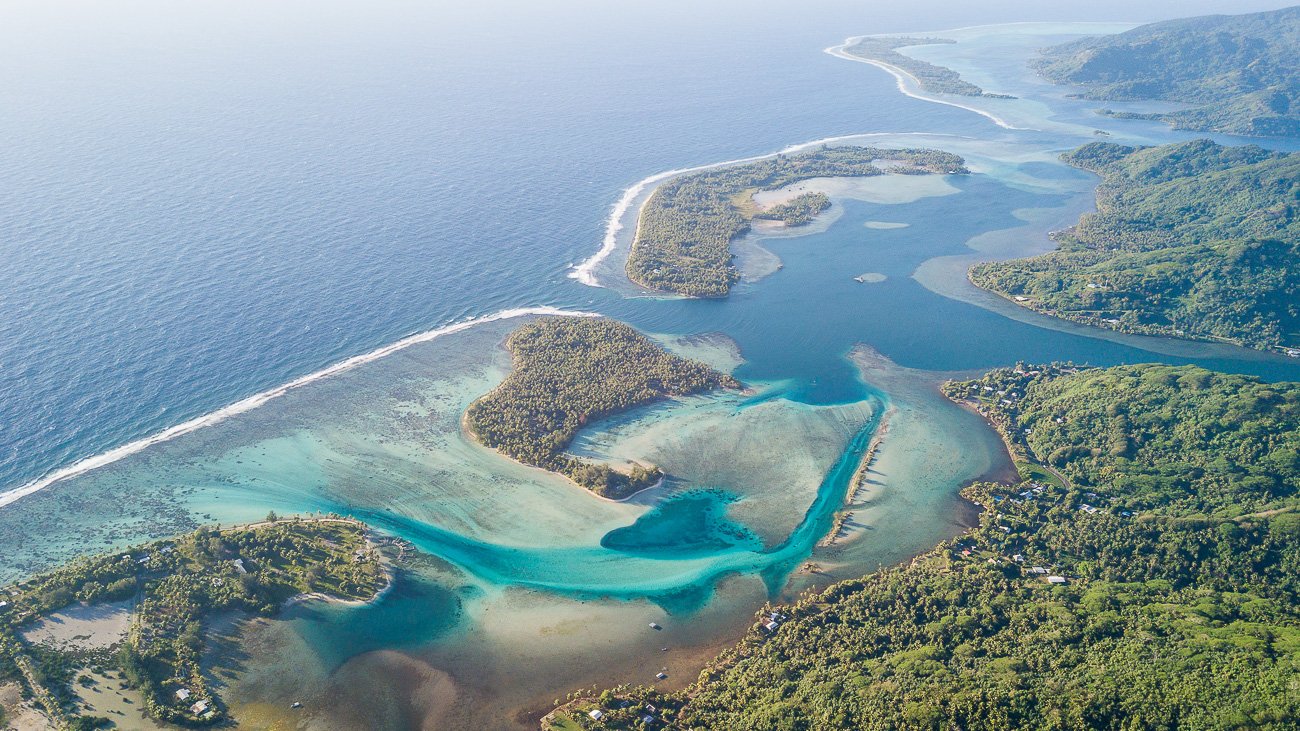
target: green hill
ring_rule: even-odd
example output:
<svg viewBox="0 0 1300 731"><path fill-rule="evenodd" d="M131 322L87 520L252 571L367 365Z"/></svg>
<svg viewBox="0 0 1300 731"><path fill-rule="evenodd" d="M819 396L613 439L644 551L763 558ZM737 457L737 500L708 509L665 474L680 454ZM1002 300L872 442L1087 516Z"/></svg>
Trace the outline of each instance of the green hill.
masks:
<svg viewBox="0 0 1300 731"><path fill-rule="evenodd" d="M976 265L969 274L975 284L1013 298L1032 309L1062 318L1123 331L1235 342L1262 349L1300 347L1300 154L1272 153L1253 146L1226 147L1204 140L1157 147L1140 148L1093 142L1063 156L1065 161L1103 176L1097 194L1098 213L1084 215L1073 229L1058 234L1059 250L1042 256Z"/></svg>
<svg viewBox="0 0 1300 731"><path fill-rule="evenodd" d="M557 712L583 728L637 728L650 703L654 717L680 729L864 730L1000 729L1293 729L1300 719L1300 468L1300 384L1271 384L1196 368L1147 365L1095 370L1054 367L999 369L976 381L948 384L948 396L976 406L1003 429L1015 449L1061 476L1052 481L973 485L964 494L985 507L979 528L905 565L847 582L780 610L775 628L756 627L683 693L663 694L640 688L589 696ZM605 717L599 724L586 715L598 705Z"/></svg>
<svg viewBox="0 0 1300 731"><path fill-rule="evenodd" d="M1050 80L1084 86L1084 98L1115 101L1162 100L1192 105L1186 110L1153 114L1109 113L1118 116L1157 119L1182 129L1262 136L1292 136L1300 134L1300 7L1234 16L1216 15L1152 23L1115 35L1087 38L1050 48L1037 63L1038 70Z"/></svg>

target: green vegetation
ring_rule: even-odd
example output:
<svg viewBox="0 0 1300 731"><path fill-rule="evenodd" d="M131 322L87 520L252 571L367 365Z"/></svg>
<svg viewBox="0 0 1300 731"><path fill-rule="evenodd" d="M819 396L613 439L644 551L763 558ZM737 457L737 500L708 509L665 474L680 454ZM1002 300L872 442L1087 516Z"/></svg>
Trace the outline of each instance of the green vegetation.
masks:
<svg viewBox="0 0 1300 731"><path fill-rule="evenodd" d="M1233 342L1257 348L1287 350L1300 341L1300 154L1269 152L1254 146L1226 147L1204 140L1156 147L1136 148L1101 142L1087 144L1062 157L1066 162L1103 176L1097 194L1098 213L1083 216L1076 227L1057 235L1059 250L1040 257L975 265L970 272L971 281L1046 314L1121 331Z"/></svg>
<svg viewBox="0 0 1300 731"><path fill-rule="evenodd" d="M102 719L80 716L71 686L79 668L91 663L100 670L112 668L142 694L144 711L154 719L187 726L206 726L226 720L224 709L198 664L205 644L204 623L212 613L235 610L273 616L291 596L317 592L345 599L371 598L388 582L383 566L367 543L363 526L351 520L333 519L295 520L227 530L203 528L189 535L136 547L127 552L81 559L0 592L10 606L0 610L0 677L17 677L60 728L97 728ZM94 604L137 598L127 637L113 652L81 656L24 641L20 630L76 602Z"/></svg>
<svg viewBox="0 0 1300 731"><path fill-rule="evenodd" d="M1300 7L1235 16L1218 15L1158 22L1115 35L1087 38L1048 49L1036 67L1052 81L1084 85L1086 98L1117 101L1162 100L1195 105L1183 111L1142 114L1101 111L1116 116L1164 121L1177 128L1262 136L1292 136L1300 134L1300 59Z"/></svg>
<svg viewBox="0 0 1300 731"><path fill-rule="evenodd" d="M778 220L789 226L796 226L808 223L818 214L830 207L831 201L825 193L815 192L800 195L784 203L778 204L756 213L752 217L768 220Z"/></svg>
<svg viewBox="0 0 1300 731"><path fill-rule="evenodd" d="M521 326L506 340L515 366L501 386L473 403L466 412L466 423L476 439L521 462L555 471L602 496L620 498L654 483L662 476L658 468L637 465L627 474L562 453L582 427L604 417L667 398L694 394L722 387L739 388L738 381L703 364L672 355L626 324L607 319L548 316Z"/></svg>
<svg viewBox="0 0 1300 731"><path fill-rule="evenodd" d="M887 174L967 173L960 157L940 151L917 149L892 150L863 147L824 147L814 150L678 176L661 184L643 207L626 270L631 280L650 288L696 297L725 297L739 275L731 263L730 242L749 230L751 219L760 214L752 204L753 191L771 190L814 177L857 177ZM799 196L777 215L797 223L805 222L825 206L815 196Z"/></svg>
<svg viewBox="0 0 1300 731"><path fill-rule="evenodd" d="M987 93L978 86L962 79L958 73L945 67L939 66L899 53L896 49L909 46L951 44L957 42L950 39L923 37L868 37L859 38L853 45L844 48L845 52L869 60L877 61L900 68L916 79L924 90L934 93L943 93L974 97L1003 98L1015 98L1004 94Z"/></svg>
<svg viewBox="0 0 1300 731"><path fill-rule="evenodd" d="M975 484L963 493L984 507L979 527L908 564L835 586L780 610L773 631L758 625L682 694L619 688L606 695L584 694L564 707L583 728L639 728L627 710L655 706L655 717L683 729L1202 729L1291 729L1300 723L1300 417L1300 384L1271 384L1196 368L1150 365L1089 370L1058 366L999 369L976 381L947 384L945 392L980 409L1007 435L1014 453L1068 476L1068 487L1032 480L1015 485ZM606 708L605 721L590 721L585 710Z"/></svg>

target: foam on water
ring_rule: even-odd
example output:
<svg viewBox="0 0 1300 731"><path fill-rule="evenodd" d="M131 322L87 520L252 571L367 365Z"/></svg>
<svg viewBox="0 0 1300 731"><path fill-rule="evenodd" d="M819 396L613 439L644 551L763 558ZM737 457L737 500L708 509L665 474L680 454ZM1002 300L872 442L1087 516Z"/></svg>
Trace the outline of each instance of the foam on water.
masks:
<svg viewBox="0 0 1300 731"><path fill-rule="evenodd" d="M677 165L622 190L607 219L598 252L567 272L576 282L614 291L557 292L629 321L677 350L733 371L755 390L673 400L583 430L573 449L594 459L655 462L669 473L664 485L623 503L599 500L560 477L510 461L465 437L459 420L467 404L502 381L510 363L500 343L514 323L501 318L561 312L551 308L510 310L409 338L234 404L239 409L62 476L7 501L0 513L0 579L16 578L96 547L116 547L210 523L255 520L267 512L331 511L354 515L421 548L383 599L364 606L305 605L293 608L285 620L250 624L230 656L241 671L224 679L235 714L251 725L294 724L308 729L529 726L519 709L543 707L562 689L618 682L653 682L653 671L669 666L669 687L681 687L716 650L745 628L760 603L901 560L960 530L966 517L955 488L1007 466L998 438L976 417L943 400L934 387L949 371L1056 357L1106 364L1158 359L1156 344L1064 327L975 299L964 284L964 261L1044 249L1046 229L1086 208L1094 181L1059 164L1056 152L1092 138L1081 102L1039 97L1011 73L998 71L999 88L1026 97L1008 104L1000 138L977 139L1003 113L969 108L970 126L935 106L934 123L968 134L925 133L838 135L784 149L851 143L939 147L965 156L976 175L904 181L886 175L863 184L885 188L875 197L837 189L832 214L799 231L759 232L753 239L787 264L760 283L744 282L726 302L618 298L635 291L615 268L635 233L632 219L656 185L676 174L754 159L743 152L780 146L771 139L718 152L695 148L686 160L731 157L729 162L689 167L676 157L640 170ZM1181 359L1273 376L1295 375L1296 367L1259 354L1189 345ZM849 503L848 535L830 546L816 546L845 504L847 485L883 420L888 422L866 490ZM1161 135L1160 126L1114 123L1118 140ZM986 43L991 57L1007 46L986 31L972 32L956 45ZM864 270L887 278L868 288L851 280ZM296 700L310 701L305 717L284 710ZM949 195L903 190L943 184ZM826 573L798 570L811 557ZM533 201L511 199L525 218ZM1029 119L1041 131L1012 130ZM971 47L946 49L958 61ZM883 219L908 227L868 227ZM554 233L529 229L528 241ZM858 102L856 85L843 99Z"/></svg>
<svg viewBox="0 0 1300 731"><path fill-rule="evenodd" d="M570 311L552 307L510 308L490 315L466 319L461 322L416 334L364 354L354 356L274 388L259 393L202 416L177 424L158 433L82 460L55 471L33 482L0 493L0 508L61 481L113 463L148 448L255 409L296 389L388 356L417 344L423 343L485 323L516 318L528 315L563 315L587 317L599 317L598 313Z"/></svg>

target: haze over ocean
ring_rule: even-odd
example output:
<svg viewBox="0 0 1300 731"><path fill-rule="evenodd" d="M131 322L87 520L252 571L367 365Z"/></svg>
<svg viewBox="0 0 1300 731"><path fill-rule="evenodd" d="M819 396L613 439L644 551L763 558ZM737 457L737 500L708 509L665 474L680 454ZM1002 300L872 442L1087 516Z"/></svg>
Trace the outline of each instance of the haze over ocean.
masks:
<svg viewBox="0 0 1300 731"><path fill-rule="evenodd" d="M267 514L347 513L413 545L383 597L361 605L297 604L276 621L245 623L214 647L222 700L247 728L529 728L561 689L646 681L662 666L678 688L749 625L756 606L913 557L970 524L958 487L1012 469L1003 443L981 418L941 397L935 384L956 374L1023 361L1198 363L1222 370L1300 380L1300 361L1243 349L1097 331L1042 317L970 285L963 272L973 260L1035 254L1092 205L1096 178L1059 162L1058 152L1098 138L1144 144L1192 138L1154 123L1105 119L1027 71L1032 50L1065 37L1198 12L1258 9L1214 2L1148 4L1136 18L1129 3L916 3L881 7L853 2L662 2L645 9L599 2L450 4L419 2L23 2L0 6L0 348L0 583L83 555L195 528L257 521ZM599 500L557 475L512 462L467 437L460 419L469 403L501 382L511 363L500 343L523 317L557 310L602 313L631 323L677 352L734 372L751 389L659 403L584 427L571 449L589 459L642 460L664 468L666 483L623 503ZM611 256L590 270L603 287L586 286L571 275L602 246L616 201L660 172L773 153L800 143L850 135L843 144L937 147L963 156L974 174L838 179L831 208L806 228L758 231L734 243L744 278L725 301L647 297L620 270L640 199L631 194ZM888 72L822 52L852 35L933 30L1012 21L1054 22L951 32L960 43L912 49L1016 100L958 101L982 113L904 95ZM234 405L240 413L22 497L2 494L68 465ZM853 510L841 541L822 541L845 504ZM849 487L868 449L875 457L861 490Z"/></svg>

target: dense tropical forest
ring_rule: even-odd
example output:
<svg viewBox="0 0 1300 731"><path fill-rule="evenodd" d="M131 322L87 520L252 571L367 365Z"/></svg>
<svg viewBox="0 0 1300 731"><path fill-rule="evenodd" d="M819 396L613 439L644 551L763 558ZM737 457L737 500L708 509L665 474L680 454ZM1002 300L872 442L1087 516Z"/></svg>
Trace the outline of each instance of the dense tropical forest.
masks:
<svg viewBox="0 0 1300 731"><path fill-rule="evenodd" d="M506 342L513 358L513 371L498 388L473 403L466 412L467 427L478 440L521 462L558 472L600 495L617 499L655 483L662 476L658 468L635 465L626 474L607 466L567 455L563 452L582 427L604 417L667 398L694 394L719 388L739 388L737 380L706 365L671 354L626 324L602 318L547 317L525 324L512 333Z"/></svg>
<svg viewBox="0 0 1300 731"><path fill-rule="evenodd" d="M1275 384L1188 367L1150 365L1095 369L1023 365L945 386L949 396L979 409L998 425L1024 463L1018 485L976 483L963 493L984 508L979 527L906 565L890 568L764 613L751 631L681 694L622 687L601 693L578 691L543 723L553 728L810 729L1291 729L1300 724L1300 467L1300 383Z"/></svg>
<svg viewBox="0 0 1300 731"><path fill-rule="evenodd" d="M891 150L865 147L823 147L813 150L679 176L661 184L643 207L626 270L632 280L649 288L696 297L725 297L739 276L731 262L730 241L748 231L752 218L763 213L752 202L754 191L771 190L814 177L859 177L886 174L968 173L960 157L941 151L918 149ZM796 224L810 221L823 199L800 196L778 215Z"/></svg>
<svg viewBox="0 0 1300 731"><path fill-rule="evenodd" d="M1101 174L1096 213L1083 216L1076 227L1056 235L1059 250L1039 257L975 265L969 274L973 282L1046 314L1123 331L1233 342L1257 348L1289 351L1300 343L1300 154L1270 152L1254 146L1226 147L1204 140L1153 147L1131 147L1101 142L1088 144L1062 156L1066 163Z"/></svg>
<svg viewBox="0 0 1300 731"><path fill-rule="evenodd" d="M860 38L844 49L846 53L870 60L879 61L902 69L917 80L924 90L935 93L945 93L973 97L1014 98L1004 94L988 93L978 86L963 79L953 70L899 53L896 49L909 46L951 44L957 42L950 39L925 37L889 37L867 36Z"/></svg>
<svg viewBox="0 0 1300 731"><path fill-rule="evenodd" d="M1036 66L1044 76L1056 82L1082 85L1084 98L1114 101L1161 100L1193 105L1186 110L1151 113L1102 111L1109 115L1165 121L1176 128L1259 136L1294 136L1300 132L1300 6L1286 9L1234 16L1219 15L1173 20L1144 25L1124 33L1083 39L1048 49Z"/></svg>
<svg viewBox="0 0 1300 731"><path fill-rule="evenodd" d="M366 599L374 596L388 581L386 572L361 523L339 518L277 520L273 513L263 525L229 529L201 528L192 534L135 547L125 552L84 558L0 591L0 681L15 680L58 728L87 729L112 726L110 719L84 715L71 683L94 684L84 670L93 670L107 678L115 676L140 693L144 711L154 719L184 726L210 726L227 720L224 708L199 664L205 645L205 621L215 613L233 610L273 616L291 596L318 592L343 599ZM27 641L23 632L52 614L76 605L93 605L133 600L128 636L109 651L75 651Z"/></svg>
<svg viewBox="0 0 1300 731"><path fill-rule="evenodd" d="M831 206L830 198L824 193L820 192L813 192L800 195L786 202L774 205L754 213L753 218L781 221L788 226L796 226L808 223L817 215Z"/></svg>

